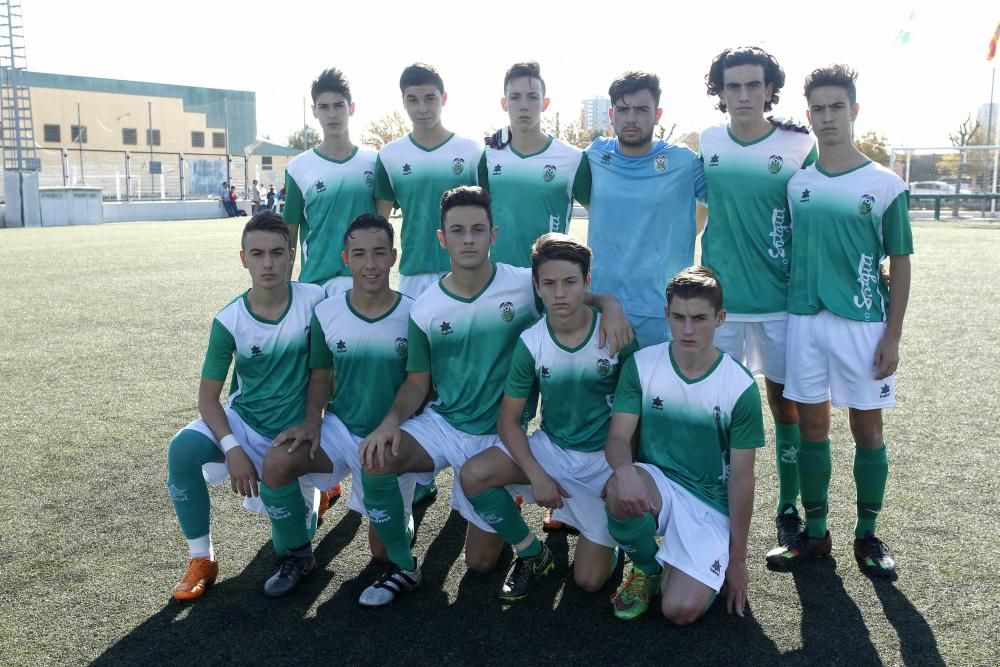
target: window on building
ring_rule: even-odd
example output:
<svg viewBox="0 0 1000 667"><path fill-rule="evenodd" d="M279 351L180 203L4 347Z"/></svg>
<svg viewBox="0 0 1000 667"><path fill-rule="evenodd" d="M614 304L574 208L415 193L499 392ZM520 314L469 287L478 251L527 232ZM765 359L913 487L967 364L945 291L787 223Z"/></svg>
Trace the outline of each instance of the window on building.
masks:
<svg viewBox="0 0 1000 667"><path fill-rule="evenodd" d="M205 133L198 131L191 131L191 143L192 147L197 148L205 148Z"/></svg>
<svg viewBox="0 0 1000 667"><path fill-rule="evenodd" d="M226 148L225 133L223 132L212 132L212 144L213 148L222 149Z"/></svg>
<svg viewBox="0 0 1000 667"><path fill-rule="evenodd" d="M43 127L43 140L46 142L55 142L57 143L61 141L61 126L56 124L45 124Z"/></svg>
<svg viewBox="0 0 1000 667"><path fill-rule="evenodd" d="M146 129L146 145L158 146L161 145L161 137L159 129Z"/></svg>
<svg viewBox="0 0 1000 667"><path fill-rule="evenodd" d="M261 159L262 171L268 171L273 170L273 158L270 156L262 156Z"/></svg>
<svg viewBox="0 0 1000 667"><path fill-rule="evenodd" d="M87 143L87 126L71 125L71 143Z"/></svg>
<svg viewBox="0 0 1000 667"><path fill-rule="evenodd" d="M137 145L137 129L133 128L122 128L122 143L125 145Z"/></svg>

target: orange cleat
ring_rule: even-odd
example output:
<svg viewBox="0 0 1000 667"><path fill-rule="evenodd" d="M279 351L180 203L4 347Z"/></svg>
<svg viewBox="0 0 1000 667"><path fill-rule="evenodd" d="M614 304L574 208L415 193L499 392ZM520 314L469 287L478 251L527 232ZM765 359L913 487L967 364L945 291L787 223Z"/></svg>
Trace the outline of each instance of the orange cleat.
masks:
<svg viewBox="0 0 1000 667"><path fill-rule="evenodd" d="M341 496L342 492L342 487L340 483L338 483L329 488L326 493L329 495L329 499L331 502L337 499Z"/></svg>
<svg viewBox="0 0 1000 667"><path fill-rule="evenodd" d="M184 576L172 589L172 596L178 600L191 600L201 597L209 586L215 582L218 574L218 563L208 558L201 557L192 559Z"/></svg>
<svg viewBox="0 0 1000 667"><path fill-rule="evenodd" d="M519 512L522 511L523 499L523 497L519 494L518 494L514 496L514 501L516 505Z"/></svg>
<svg viewBox="0 0 1000 667"><path fill-rule="evenodd" d="M543 530L545 532L551 532L566 530L566 524L552 518L553 511L550 509L546 509L542 524Z"/></svg>

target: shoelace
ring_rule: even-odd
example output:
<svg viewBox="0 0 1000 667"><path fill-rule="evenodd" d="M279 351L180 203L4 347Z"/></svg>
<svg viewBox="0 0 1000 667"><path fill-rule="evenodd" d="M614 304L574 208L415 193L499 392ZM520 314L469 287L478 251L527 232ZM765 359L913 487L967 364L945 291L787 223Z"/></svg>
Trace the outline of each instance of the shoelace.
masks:
<svg viewBox="0 0 1000 667"><path fill-rule="evenodd" d="M626 586L626 592L632 597L643 597L646 593L646 576L633 572L630 576L629 580Z"/></svg>
<svg viewBox="0 0 1000 667"><path fill-rule="evenodd" d="M530 577L534 568L532 563L527 559L520 558L516 560L514 571L511 577L511 581L514 586L515 587L526 582Z"/></svg>
<svg viewBox="0 0 1000 667"><path fill-rule="evenodd" d="M873 557L877 559L883 559L886 555L887 549L884 543L877 537L873 535L863 537L864 551L864 555L868 557Z"/></svg>
<svg viewBox="0 0 1000 667"><path fill-rule="evenodd" d="M291 555L286 555L279 565L279 572L281 577L288 577L293 571L299 567L299 559Z"/></svg>

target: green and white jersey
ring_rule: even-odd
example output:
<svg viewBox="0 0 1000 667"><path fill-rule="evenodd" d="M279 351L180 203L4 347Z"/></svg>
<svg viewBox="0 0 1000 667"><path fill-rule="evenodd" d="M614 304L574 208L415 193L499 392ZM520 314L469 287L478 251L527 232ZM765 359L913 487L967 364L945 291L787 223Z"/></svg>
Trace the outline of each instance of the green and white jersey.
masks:
<svg viewBox="0 0 1000 667"><path fill-rule="evenodd" d="M765 321L786 318L791 238L787 206L787 183L794 173L815 161L816 151L813 135L773 128L769 133L754 142L744 143L735 138L727 123L704 129L700 136L701 153L708 190L709 217L702 239L702 264L712 269L722 284L727 318L732 321Z"/></svg>
<svg viewBox="0 0 1000 667"><path fill-rule="evenodd" d="M216 315L212 323L208 347L202 370L202 378L222 382L226 380L230 365L235 361L235 371L227 403L259 434L272 438L304 419L306 410L306 392L309 376L309 333L314 307L326 297L323 288L310 284L291 282L289 286L289 301L285 312L276 320L264 320L252 314L246 292L233 300Z"/></svg>
<svg viewBox="0 0 1000 667"><path fill-rule="evenodd" d="M531 267L531 246L538 237L549 232L567 233L573 208L574 186L581 169L586 167L582 151L560 140L551 138L543 150L529 155L520 154L509 145L502 149L485 148L479 162L479 184L490 191L492 202L491 208L494 226L499 232L490 256L496 261L522 267Z"/></svg>
<svg viewBox="0 0 1000 667"><path fill-rule="evenodd" d="M678 369L672 353L672 342L641 349L625 363L615 396L614 411L641 416L637 461L656 465L664 474L710 506L728 516L728 481L731 450L759 448L765 445L759 390L749 371L727 354L720 352L717 360L707 372L698 378L688 378Z"/></svg>
<svg viewBox="0 0 1000 667"><path fill-rule="evenodd" d="M791 215L793 242L788 312L807 316L825 309L841 317L858 321L886 321L890 294L879 267L881 260L887 256L908 255L914 253L909 215L909 192L905 183L891 171L870 160L857 168L835 174L826 172L817 164L796 173L788 183L787 194Z"/></svg>
<svg viewBox="0 0 1000 667"><path fill-rule="evenodd" d="M591 328L585 340L574 348L566 348L556 338L546 317L522 333L515 348L504 393L510 397L528 399L537 384L542 398L542 417L541 428L555 444L565 449L588 452L604 450L619 373L623 363L639 348L634 341L615 355L610 355L607 346L599 347L600 312L591 307L594 312Z"/></svg>
<svg viewBox="0 0 1000 667"><path fill-rule="evenodd" d="M350 223L362 213L375 213L374 191L376 151L356 147L353 153L343 161L334 160L312 149L295 157L286 167L286 198L283 216L287 223L299 225L302 252L299 281L321 284L336 276L351 276L350 272L342 260L343 236Z"/></svg>
<svg viewBox="0 0 1000 667"><path fill-rule="evenodd" d="M493 276L480 293L469 299L453 294L439 281L427 289L417 300L410 312L408 372L429 372L439 398L430 404L451 426L466 433L477 435L496 433L498 414L514 348L521 333L539 318L541 307L534 292L530 270L502 264L493 264Z"/></svg>
<svg viewBox="0 0 1000 667"><path fill-rule="evenodd" d="M482 143L452 134L445 142L433 149L418 145L409 134L386 145L379 151L375 169L375 197L381 200L397 202L402 211L401 248L400 273L404 275L449 271L451 267L447 251L440 247L436 233L440 226L440 203L443 193L455 187L477 184L477 164L482 151Z"/></svg>
<svg viewBox="0 0 1000 667"><path fill-rule="evenodd" d="M355 436L365 437L376 428L391 406L397 391L405 379L408 345L408 323L413 300L399 293L391 310L379 318L369 319L357 312L351 305L349 291L328 298L316 307L310 335L311 345L310 368L334 369L334 388L328 407Z"/></svg>

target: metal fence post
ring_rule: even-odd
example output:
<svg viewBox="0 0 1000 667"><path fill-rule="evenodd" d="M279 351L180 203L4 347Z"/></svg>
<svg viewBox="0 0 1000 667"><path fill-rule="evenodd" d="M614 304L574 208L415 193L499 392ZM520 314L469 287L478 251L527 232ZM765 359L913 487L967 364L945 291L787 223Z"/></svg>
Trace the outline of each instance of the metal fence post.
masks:
<svg viewBox="0 0 1000 667"><path fill-rule="evenodd" d="M179 185L180 189L179 196L181 201L185 201L185 175L184 177L185 164L183 152L178 154L179 178Z"/></svg>
<svg viewBox="0 0 1000 667"><path fill-rule="evenodd" d="M129 151L125 151L125 175L126 197L126 202L132 202L131 170L131 157Z"/></svg>
<svg viewBox="0 0 1000 667"><path fill-rule="evenodd" d="M69 163L68 150L64 148L61 151L62 182L63 187L67 187L69 184Z"/></svg>
<svg viewBox="0 0 1000 667"><path fill-rule="evenodd" d="M243 156L244 162L244 188L245 198L252 199L249 190L250 183L249 180L248 157L247 154Z"/></svg>

